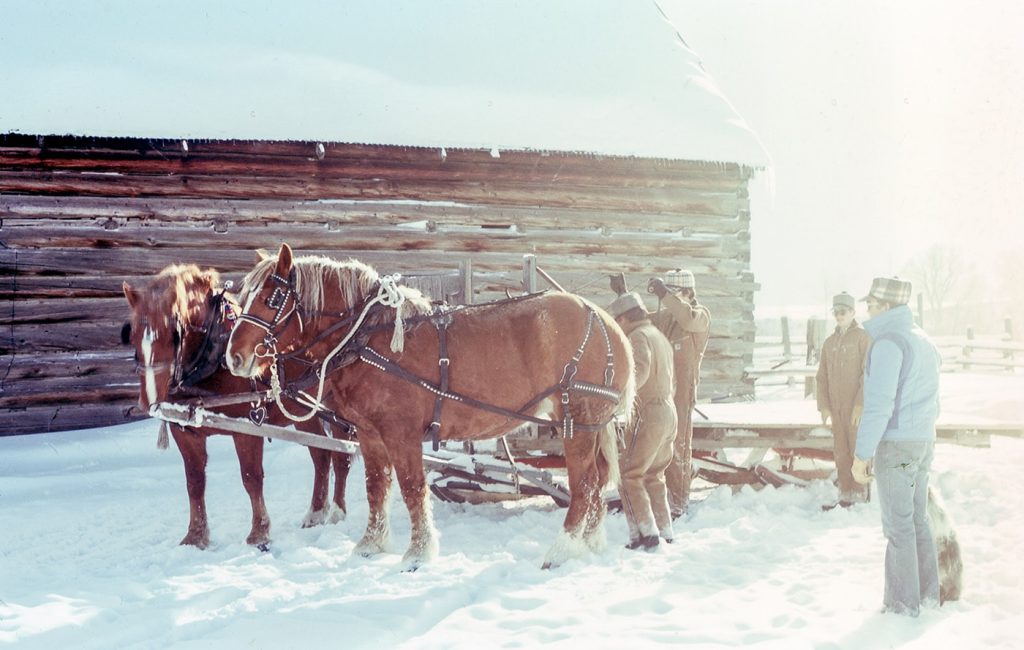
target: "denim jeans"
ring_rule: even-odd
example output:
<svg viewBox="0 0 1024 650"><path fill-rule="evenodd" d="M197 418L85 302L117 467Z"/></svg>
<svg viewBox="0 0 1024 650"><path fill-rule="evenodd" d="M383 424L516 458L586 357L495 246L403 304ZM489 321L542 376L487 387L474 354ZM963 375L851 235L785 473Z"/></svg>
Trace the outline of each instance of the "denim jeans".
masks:
<svg viewBox="0 0 1024 650"><path fill-rule="evenodd" d="M934 453L934 442L888 442L883 440L877 448L874 463L883 532L888 541L885 557L885 584L883 604L887 610L917 616L922 602L938 602L939 594L937 553L927 513L928 485L929 472Z"/></svg>

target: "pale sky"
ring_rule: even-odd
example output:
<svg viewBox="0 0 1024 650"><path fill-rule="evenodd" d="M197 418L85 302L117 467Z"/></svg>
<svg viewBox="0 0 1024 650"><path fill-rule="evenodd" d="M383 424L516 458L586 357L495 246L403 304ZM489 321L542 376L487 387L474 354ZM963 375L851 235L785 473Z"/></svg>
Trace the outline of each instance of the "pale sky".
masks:
<svg viewBox="0 0 1024 650"><path fill-rule="evenodd" d="M762 289L756 298L758 307L813 303L827 309L832 294L842 290L864 296L873 276L901 273L905 259L933 242L962 245L983 272L998 252L1024 245L1024 211L1017 200L1024 174L1024 4L1013 0L925 2L918 0L664 0L666 11L731 102L764 143L773 159L773 194L754 188L752 266ZM979 284L995 291L992 282Z"/></svg>

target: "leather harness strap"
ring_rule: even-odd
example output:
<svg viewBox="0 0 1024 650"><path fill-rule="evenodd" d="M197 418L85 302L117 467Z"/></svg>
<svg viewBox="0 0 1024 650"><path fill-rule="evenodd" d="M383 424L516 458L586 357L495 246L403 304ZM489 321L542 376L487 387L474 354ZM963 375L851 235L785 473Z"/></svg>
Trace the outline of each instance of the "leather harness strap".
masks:
<svg viewBox="0 0 1024 650"><path fill-rule="evenodd" d="M425 436L430 438L434 452L439 449L439 434L441 426L441 415L444 399L443 395L449 391L449 372L450 360L447 349L447 327L452 323L452 315L439 308L431 320L438 332L439 346L439 390L436 396L432 419Z"/></svg>
<svg viewBox="0 0 1024 650"><path fill-rule="evenodd" d="M591 432L603 429L613 418L594 424L575 424L569 411L569 398L571 394L583 393L618 403L622 394L610 387L614 375L613 358L609 336L603 323L590 308L587 328L583 341L571 361L567 363L560 381L535 397L516 411L490 404L450 390L448 372L450 364L447 349L447 328L451 322L453 314L449 311L431 318L438 330L440 381L436 385L413 373L371 348L365 347L360 350L358 359L382 371L419 386L436 395L432 420L425 432L425 438L430 439L435 450L439 448L442 404L446 398L472 407L505 416L509 418L562 429L564 437L571 438L575 429ZM599 322L608 348L607 365L604 375L605 385L601 386L575 380L579 362L588 343L594 322ZM564 418L561 422L529 415L529 410L555 392L560 392Z"/></svg>

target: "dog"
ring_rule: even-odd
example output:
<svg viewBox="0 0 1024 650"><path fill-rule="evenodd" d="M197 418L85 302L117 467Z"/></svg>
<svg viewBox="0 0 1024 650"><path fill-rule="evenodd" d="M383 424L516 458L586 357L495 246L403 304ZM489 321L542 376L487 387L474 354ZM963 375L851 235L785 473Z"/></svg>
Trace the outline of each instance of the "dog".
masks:
<svg viewBox="0 0 1024 650"><path fill-rule="evenodd" d="M946 511L938 491L929 486L928 493L928 516L938 558L940 596L940 605L946 602L959 600L962 592L962 581L963 567L960 548L952 520Z"/></svg>

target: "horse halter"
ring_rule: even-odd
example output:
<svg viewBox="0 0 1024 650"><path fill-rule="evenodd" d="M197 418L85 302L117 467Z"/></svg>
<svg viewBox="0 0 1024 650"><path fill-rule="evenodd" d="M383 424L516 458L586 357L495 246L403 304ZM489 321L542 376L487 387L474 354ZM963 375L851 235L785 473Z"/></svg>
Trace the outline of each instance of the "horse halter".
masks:
<svg viewBox="0 0 1024 650"><path fill-rule="evenodd" d="M287 279L273 273L268 277L277 285L265 301L266 306L275 311L273 318L269 321L253 316L245 309L236 319L241 322L248 322L266 332L265 342L268 346L275 342L278 328L285 326L292 316L298 316L300 332L304 331L303 323L295 283L295 270L292 269Z"/></svg>

